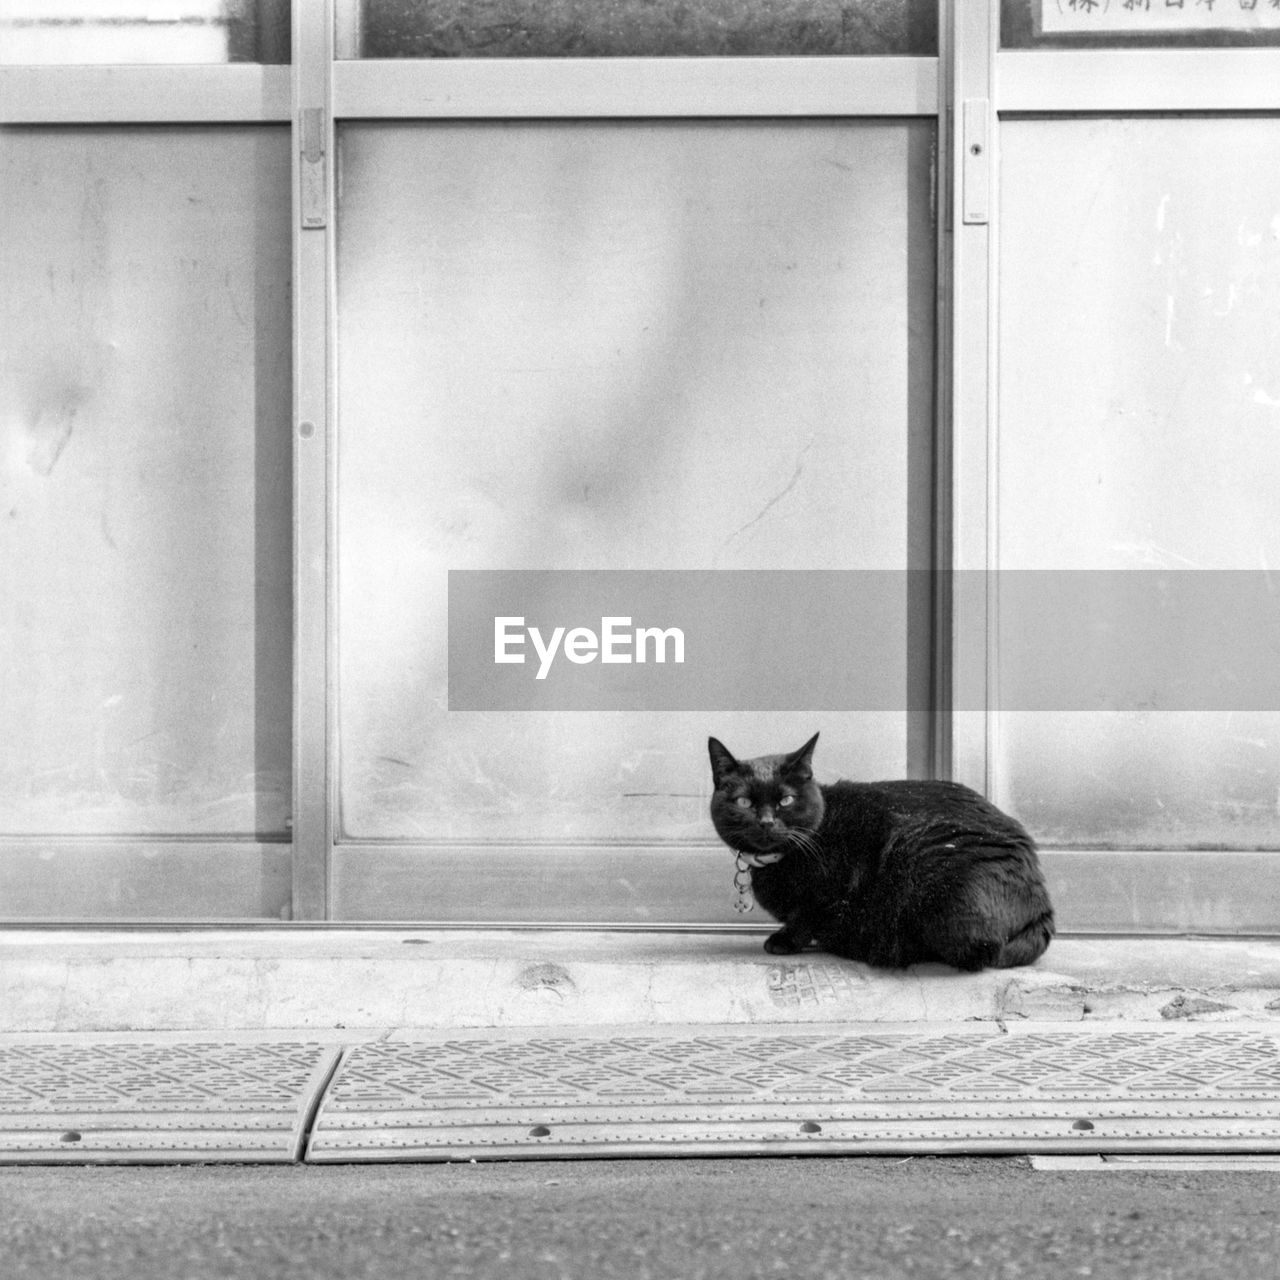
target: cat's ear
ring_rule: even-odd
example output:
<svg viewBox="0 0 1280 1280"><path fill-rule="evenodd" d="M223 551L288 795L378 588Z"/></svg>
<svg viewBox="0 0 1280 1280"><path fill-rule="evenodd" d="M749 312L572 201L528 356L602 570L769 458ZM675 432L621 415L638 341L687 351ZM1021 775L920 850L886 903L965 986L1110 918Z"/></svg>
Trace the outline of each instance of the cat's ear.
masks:
<svg viewBox="0 0 1280 1280"><path fill-rule="evenodd" d="M738 762L716 737L709 737L708 744L713 780L717 788L725 777L739 770Z"/></svg>
<svg viewBox="0 0 1280 1280"><path fill-rule="evenodd" d="M780 773L790 778L801 781L807 781L812 778L812 769L811 762L814 749L818 740L819 734L815 733L807 743L784 761Z"/></svg>

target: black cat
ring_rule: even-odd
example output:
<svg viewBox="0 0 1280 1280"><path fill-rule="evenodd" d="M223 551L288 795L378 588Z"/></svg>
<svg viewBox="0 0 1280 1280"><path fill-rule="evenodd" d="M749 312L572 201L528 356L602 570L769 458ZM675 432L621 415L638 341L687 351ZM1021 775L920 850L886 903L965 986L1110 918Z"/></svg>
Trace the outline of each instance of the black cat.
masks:
<svg viewBox="0 0 1280 1280"><path fill-rule="evenodd" d="M715 737L708 740L715 789L710 811L717 833L748 867L754 897L783 925L763 944L770 954L791 954L813 942L821 950L877 966L897 968L923 961L940 961L968 971L1031 964L1045 951L1054 933L1053 913L1032 839L1023 827L976 792L960 784L940 781L837 782L826 786L814 782L811 765L817 734L795 753L738 761Z"/></svg>

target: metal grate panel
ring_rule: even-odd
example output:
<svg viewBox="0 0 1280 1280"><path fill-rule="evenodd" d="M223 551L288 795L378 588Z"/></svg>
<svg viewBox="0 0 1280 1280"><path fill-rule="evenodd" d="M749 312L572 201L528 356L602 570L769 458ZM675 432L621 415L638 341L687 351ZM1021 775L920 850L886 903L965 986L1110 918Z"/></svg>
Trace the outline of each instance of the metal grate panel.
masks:
<svg viewBox="0 0 1280 1280"><path fill-rule="evenodd" d="M88 1042L23 1040L0 1044L0 1163L64 1162L291 1161L301 1158L306 1125L338 1059L340 1047L304 1042L230 1042L224 1037L214 1040L157 1041L113 1040Z"/></svg>
<svg viewBox="0 0 1280 1280"><path fill-rule="evenodd" d="M1280 1032L1133 1028L1120 1031L974 1028L873 1031L809 1024L801 1028L720 1027L457 1033L362 1045L344 1061L320 1108L307 1156L312 1161L664 1154L777 1151L986 1151L1229 1150L1280 1151Z"/></svg>

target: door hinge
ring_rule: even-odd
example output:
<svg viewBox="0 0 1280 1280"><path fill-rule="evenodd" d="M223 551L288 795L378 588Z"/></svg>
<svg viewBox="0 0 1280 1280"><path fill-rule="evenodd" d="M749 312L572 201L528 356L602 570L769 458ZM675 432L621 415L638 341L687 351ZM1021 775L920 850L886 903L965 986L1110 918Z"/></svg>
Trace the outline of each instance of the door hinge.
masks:
<svg viewBox="0 0 1280 1280"><path fill-rule="evenodd" d="M301 224L303 228L323 228L327 225L328 193L326 155L326 123L324 110L320 108L303 108L300 113L300 196Z"/></svg>

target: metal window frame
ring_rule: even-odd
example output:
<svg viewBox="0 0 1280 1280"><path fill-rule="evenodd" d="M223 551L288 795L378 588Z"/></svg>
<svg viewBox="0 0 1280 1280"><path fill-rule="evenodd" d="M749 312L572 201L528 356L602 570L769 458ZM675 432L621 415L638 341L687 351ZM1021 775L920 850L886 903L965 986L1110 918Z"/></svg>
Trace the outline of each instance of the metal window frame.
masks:
<svg viewBox="0 0 1280 1280"><path fill-rule="evenodd" d="M288 840L233 836L12 835L0 837L0 918L10 923L49 926L89 922L138 924L163 920L232 923L278 922L291 914L293 851ZM0 66L0 126L195 125L287 125L293 117L291 67L267 64L186 65Z"/></svg>
<svg viewBox="0 0 1280 1280"><path fill-rule="evenodd" d="M774 58L525 59L458 61L338 61L333 64L332 111L335 127L348 120L634 119L755 118L939 118L939 62L936 58ZM443 844L400 840L344 840L334 831L328 888L330 918L352 921L420 920L553 926L687 926L723 917L729 899L718 892L724 855L720 849L653 843L633 847L621 842L580 845ZM663 903L661 922L650 916L646 903Z"/></svg>
<svg viewBox="0 0 1280 1280"><path fill-rule="evenodd" d="M1003 50L1000 44L1000 0L949 0L949 116L952 237L949 370L939 371L954 405L949 432L942 437L948 469L939 509L949 503L948 546L938 558L942 570L986 570L986 591L945 594L938 613L950 648L949 674L956 689L986 690L986 706L993 707L998 671L997 590L999 405L1000 328L998 315L1000 126L1006 118L1103 114L1280 112L1280 51L1274 48ZM1083 933L1280 934L1280 853L1263 850L1082 848L1042 850L1042 859L1052 884L1061 927ZM945 708L944 739L939 755L949 763L948 775L986 792L994 790L999 716ZM987 217L966 214L965 179L986 191ZM983 160L975 163L966 129L966 108L970 125L979 119Z"/></svg>
<svg viewBox="0 0 1280 1280"><path fill-rule="evenodd" d="M1170 111L1280 111L1280 49L1001 51L998 0L940 0L939 58L822 58L362 61L335 56L351 50L349 31L335 33L335 9L350 14L350 0L293 0L293 66L0 67L0 124L291 123L294 160L294 813L292 846L247 840L7 839L0 841L0 890L18 886L28 919L259 922L283 914L299 921L463 920L487 914L422 889L426 864L437 887L467 876L496 907L487 918L530 926L535 907L545 924L620 924L607 896L586 894L557 920L554 907L564 886L588 882L719 883L722 857L715 849L601 847L554 850L380 842L344 844L338 840L335 632L335 218L333 169L336 121L360 119L934 117L939 125L939 198L937 395L934 771L989 790L995 717L953 707L951 689L994 686L995 601L951 591L951 571L994 567L997 343L996 291L1000 120L1013 114ZM1046 850L1064 925L1085 932L1277 932L1280 857L1266 852ZM209 857L229 868L210 891L185 900L180 888ZM689 921L706 919L716 904L690 897L685 906ZM69 874L78 882L75 903L61 887Z"/></svg>

